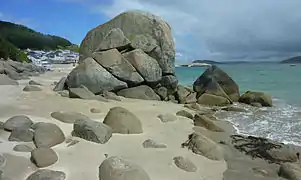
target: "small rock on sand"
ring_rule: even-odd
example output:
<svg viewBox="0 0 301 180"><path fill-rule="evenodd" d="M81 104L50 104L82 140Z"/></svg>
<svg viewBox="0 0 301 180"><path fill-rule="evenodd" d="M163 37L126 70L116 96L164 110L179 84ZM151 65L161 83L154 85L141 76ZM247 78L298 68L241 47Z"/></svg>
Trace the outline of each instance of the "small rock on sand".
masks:
<svg viewBox="0 0 301 180"><path fill-rule="evenodd" d="M139 134L143 133L142 125L139 119L131 112L124 108L120 107L113 107L115 108L111 108L104 120L103 123L109 126L113 129L113 133L128 134Z"/></svg>
<svg viewBox="0 0 301 180"><path fill-rule="evenodd" d="M90 111L92 113L100 113L103 112L99 109L95 108L91 108Z"/></svg>
<svg viewBox="0 0 301 180"><path fill-rule="evenodd" d="M31 153L31 160L35 163L37 167L41 168L49 166L57 162L58 161L58 157L54 150L53 150L49 148L45 148L41 147L43 148L38 148L33 150Z"/></svg>
<svg viewBox="0 0 301 180"><path fill-rule="evenodd" d="M36 85L41 86L42 84L37 82L33 80L30 80L28 84L31 85Z"/></svg>
<svg viewBox="0 0 301 180"><path fill-rule="evenodd" d="M30 143L26 144L19 144L14 147L13 150L17 152L30 152L35 149L34 144L28 144Z"/></svg>
<svg viewBox="0 0 301 180"><path fill-rule="evenodd" d="M114 156L113 156L104 160L99 167L99 180L150 180L150 179L147 173L139 166L124 159L120 157Z"/></svg>
<svg viewBox="0 0 301 180"><path fill-rule="evenodd" d="M174 157L173 159L176 166L181 169L188 172L195 172L197 171L197 167L187 158L185 158L182 156L176 156L178 157Z"/></svg>
<svg viewBox="0 0 301 180"><path fill-rule="evenodd" d="M61 143L65 141L65 136L62 130L56 125L51 123L47 123L39 122L34 125L34 142L37 147L47 147L49 148L56 145Z"/></svg>
<svg viewBox="0 0 301 180"><path fill-rule="evenodd" d="M145 140L142 144L144 148L166 148L168 147L164 144L162 144L158 143L151 139L146 139L148 140Z"/></svg>
<svg viewBox="0 0 301 180"><path fill-rule="evenodd" d="M193 117L193 114L185 110L181 110L177 112L176 115L179 116L185 117L191 119L193 119L194 115Z"/></svg>
<svg viewBox="0 0 301 180"><path fill-rule="evenodd" d="M41 91L43 90L39 87L35 85L28 85L24 87L23 91L29 92L32 91Z"/></svg>
<svg viewBox="0 0 301 180"><path fill-rule="evenodd" d="M175 121L177 120L177 117L175 115L171 114L167 114L169 113L165 114L162 114L157 117L161 120L161 122L165 123Z"/></svg>
<svg viewBox="0 0 301 180"><path fill-rule="evenodd" d="M64 172L58 171L49 170L45 169L42 169L38 170L27 177L26 180L65 180L66 176Z"/></svg>
<svg viewBox="0 0 301 180"><path fill-rule="evenodd" d="M286 163L285 163L281 165L279 171L279 176L283 177L290 180L301 180L301 168L300 164Z"/></svg>
<svg viewBox="0 0 301 180"><path fill-rule="evenodd" d="M91 120L78 120L74 123L73 128L72 136L78 137L86 140L89 141L102 144L106 143L111 137L112 135L112 128L103 123Z"/></svg>
<svg viewBox="0 0 301 180"><path fill-rule="evenodd" d="M33 122L32 121L29 117L22 115L16 115L18 116L14 116L8 119L4 124L4 129L10 131L11 131L16 128L21 128L28 129L32 126Z"/></svg>
<svg viewBox="0 0 301 180"><path fill-rule="evenodd" d="M73 124L76 120L80 120L81 119L86 120L91 119L85 115L81 113L75 112L73 112L69 111L71 112L57 111L59 112L55 112L51 113L51 117L53 117L53 118L65 123L68 123Z"/></svg>
<svg viewBox="0 0 301 180"><path fill-rule="evenodd" d="M21 128L17 128L13 129L8 139L10 141L24 142L28 142L33 141L33 131L29 129Z"/></svg>

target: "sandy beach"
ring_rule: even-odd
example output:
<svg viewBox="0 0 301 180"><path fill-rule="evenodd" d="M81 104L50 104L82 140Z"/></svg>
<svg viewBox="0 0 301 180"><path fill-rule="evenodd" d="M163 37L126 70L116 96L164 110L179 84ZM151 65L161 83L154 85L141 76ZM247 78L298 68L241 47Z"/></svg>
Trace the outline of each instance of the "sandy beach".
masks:
<svg viewBox="0 0 301 180"><path fill-rule="evenodd" d="M189 134L193 132L193 120L183 117L177 116L177 120L172 122L162 123L157 116L161 114L169 113L174 115L180 110L184 109L189 110L182 105L169 102L159 101L150 101L124 98L120 101L109 100L109 102L102 102L94 100L87 100L66 98L61 96L52 90L54 87L53 82L68 74L73 67L70 65L57 65L52 72L48 72L36 77L31 77L31 79L42 84L42 91L32 92L24 92L22 90L29 80L21 80L19 86L0 86L0 94L1 98L0 109L0 121L4 122L11 117L17 115L25 115L31 118L35 122L48 122L56 124L61 128L67 138L71 136L71 132L73 129L73 124L67 124L52 118L50 114L57 111L76 112L82 113L96 121L102 122L108 111L112 108L118 106L126 108L140 119L143 127L143 134L131 135L113 134L112 138L105 144L98 144L78 138L72 137L72 139L76 139L80 142L68 148L66 142L58 145L53 148L58 155L59 159L56 163L46 168L49 169L63 171L66 175L66 180L94 180L98 179L98 168L105 158L105 153L109 156L120 156L141 166L153 180L173 180L177 179L204 180L223 180L223 173L227 170L227 165L225 161L214 161L202 156L195 154L186 148L181 148L181 144L187 140ZM30 162L30 153L16 152L12 148L17 144L23 144L25 143L11 142L7 140L9 133L0 130L0 152L3 153L7 160L4 170L5 175L15 180L19 180L24 179L36 169L35 165ZM187 172L180 169L173 163L173 158L177 156L181 156L189 158L197 167L197 172ZM161 149L143 148L142 143L147 139L152 139L160 143L166 144L167 148ZM101 110L101 113L91 113L90 108L96 108ZM18 165L17 173L12 167Z"/></svg>

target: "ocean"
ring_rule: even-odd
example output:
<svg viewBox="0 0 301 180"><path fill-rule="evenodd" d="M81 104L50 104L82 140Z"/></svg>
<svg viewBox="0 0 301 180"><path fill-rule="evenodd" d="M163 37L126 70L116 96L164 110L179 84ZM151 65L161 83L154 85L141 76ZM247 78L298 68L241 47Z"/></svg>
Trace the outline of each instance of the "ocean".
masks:
<svg viewBox="0 0 301 180"><path fill-rule="evenodd" d="M289 64L269 63L249 63L245 64L222 64L218 66L228 74L239 86L241 94L248 90L254 90L266 92L273 97L273 107L259 109L247 106L243 106L251 111L248 113L227 113L225 119L233 124L237 131L241 134L251 135L269 138L278 141L297 145L301 145L301 65L291 66ZM191 68L185 67L176 67L176 73L180 84L191 86L196 79L206 70L206 67L195 67Z"/></svg>

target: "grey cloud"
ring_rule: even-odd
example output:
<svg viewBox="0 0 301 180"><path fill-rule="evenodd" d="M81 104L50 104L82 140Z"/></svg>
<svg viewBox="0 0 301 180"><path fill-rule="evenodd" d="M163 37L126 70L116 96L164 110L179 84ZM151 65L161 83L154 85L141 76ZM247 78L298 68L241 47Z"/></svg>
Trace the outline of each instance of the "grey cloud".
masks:
<svg viewBox="0 0 301 180"><path fill-rule="evenodd" d="M287 1L279 0L266 0L262 1L258 0L180 0L114 0L108 5L100 5L97 10L111 17L116 15L123 11L130 9L140 9L148 11L161 16L172 26L173 32L176 42L176 50L184 56L180 57L185 61L189 58L194 59L237 60L254 60L273 59L289 57L301 53L301 11L299 11L301 4L301 0L291 0Z"/></svg>

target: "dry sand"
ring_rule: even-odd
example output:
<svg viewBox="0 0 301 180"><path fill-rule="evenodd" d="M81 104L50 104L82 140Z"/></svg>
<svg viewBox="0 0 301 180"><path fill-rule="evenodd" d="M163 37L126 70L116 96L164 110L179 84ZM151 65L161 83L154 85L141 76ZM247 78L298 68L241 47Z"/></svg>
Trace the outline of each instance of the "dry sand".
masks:
<svg viewBox="0 0 301 180"><path fill-rule="evenodd" d="M73 128L72 124L66 124L52 118L49 114L55 111L74 111L82 113L94 120L102 122L109 109L116 106L124 107L135 114L141 121L143 125L144 133L139 135L126 135L114 134L107 144L97 144L78 138L74 138L81 142L68 148L66 142L54 147L59 157L59 161L46 169L59 170L65 172L67 176L66 180L94 180L98 179L98 167L105 158L105 154L112 156L121 156L141 166L149 175L151 180L181 180L185 179L194 180L223 180L223 173L226 169L227 165L225 161L213 161L199 155L194 154L186 148L181 148L181 143L187 140L188 134L193 132L193 124L191 120L179 116L177 121L167 123L163 123L156 117L160 114L167 113L175 114L178 111L184 109L182 105L175 104L168 102L163 102L139 100L122 98L121 102L116 101L102 102L91 100L71 99L63 97L52 91L54 81L59 81L62 76L66 76L72 68L72 65L56 65L54 72L48 72L38 77L32 77L32 79L42 84L42 91L38 92L23 92L22 90L29 80L21 80L19 86L0 86L0 121L4 122L12 116L21 114L29 116L35 122L49 122L57 124L69 138ZM13 146L19 143L13 142L8 142L7 138L9 134L5 132L0 135L0 153L5 153L8 158L7 176L11 177L16 180L24 179L36 168L29 162L30 153L22 153L13 151ZM198 168L197 172L186 172L176 167L172 158L176 156L181 156L188 157ZM168 148L164 149L146 149L142 147L142 142L149 138L157 142L166 144ZM97 108L102 110L102 113L94 114L90 112L90 108ZM17 158L14 156L22 156L26 158Z"/></svg>

